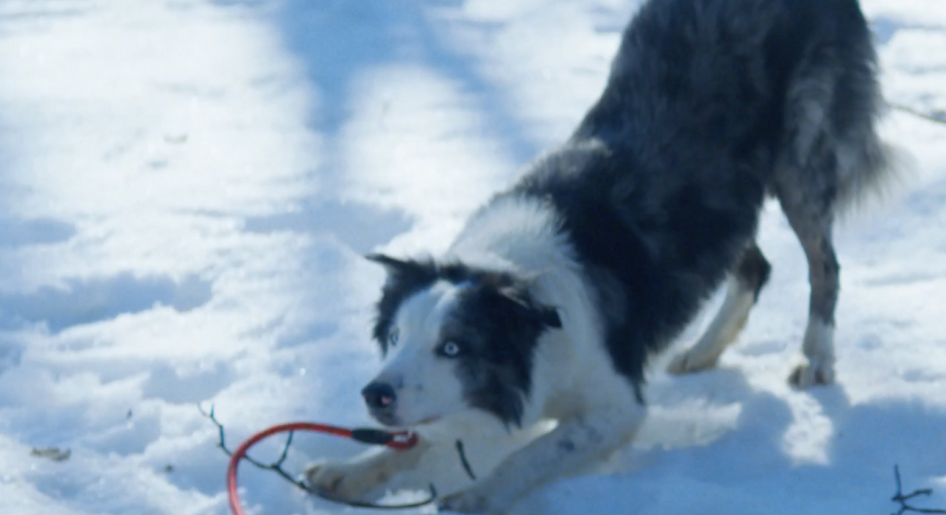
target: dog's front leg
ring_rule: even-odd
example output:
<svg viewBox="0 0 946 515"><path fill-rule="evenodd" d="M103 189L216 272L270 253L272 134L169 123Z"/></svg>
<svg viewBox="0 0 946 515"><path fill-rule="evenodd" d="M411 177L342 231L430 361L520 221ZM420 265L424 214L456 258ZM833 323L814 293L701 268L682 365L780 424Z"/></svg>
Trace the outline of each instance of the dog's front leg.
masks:
<svg viewBox="0 0 946 515"><path fill-rule="evenodd" d="M470 487L480 478L487 477L494 468L512 453L534 437L531 431L519 431L512 433L494 416L478 410L471 411L455 416L435 426L418 429L419 439L417 445L407 450L372 449L348 461L338 462L318 462L308 467L306 474L309 484L315 489L330 496L348 500L374 501L387 491L410 490L425 490L432 486L441 495L449 495Z"/></svg>
<svg viewBox="0 0 946 515"><path fill-rule="evenodd" d="M626 406L603 406L580 417L560 420L556 428L514 453L497 467L493 473L471 488L443 499L439 504L442 509L465 513L484 513L492 515L506 512L517 500L537 487L574 474L589 466L605 460L615 451L634 437L644 418L644 407L631 399L625 398Z"/></svg>
<svg viewBox="0 0 946 515"><path fill-rule="evenodd" d="M382 495L395 475L413 470L430 447L430 443L422 440L415 446L406 450L397 450L386 448L369 450L348 461L323 461L314 463L307 468L305 475L309 486L315 490L328 496L351 501L371 501Z"/></svg>

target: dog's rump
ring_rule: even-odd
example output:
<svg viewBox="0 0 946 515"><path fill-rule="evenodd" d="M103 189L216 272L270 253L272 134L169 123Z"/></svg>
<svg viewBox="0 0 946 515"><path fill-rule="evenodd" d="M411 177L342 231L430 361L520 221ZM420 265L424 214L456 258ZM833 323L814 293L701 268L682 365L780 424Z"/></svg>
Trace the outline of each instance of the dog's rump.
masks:
<svg viewBox="0 0 946 515"><path fill-rule="evenodd" d="M710 142L742 159L762 145L775 152L792 137L794 103L814 99L814 92L808 90L808 99L796 98L798 85L815 80L821 86L825 113L835 131L841 133L877 116L880 97L875 75L876 59L869 30L856 0L659 0L646 3L627 27L604 93L577 129L575 139L599 138L619 147L633 148L634 153L651 161L673 158L676 152L667 151L686 139Z"/></svg>

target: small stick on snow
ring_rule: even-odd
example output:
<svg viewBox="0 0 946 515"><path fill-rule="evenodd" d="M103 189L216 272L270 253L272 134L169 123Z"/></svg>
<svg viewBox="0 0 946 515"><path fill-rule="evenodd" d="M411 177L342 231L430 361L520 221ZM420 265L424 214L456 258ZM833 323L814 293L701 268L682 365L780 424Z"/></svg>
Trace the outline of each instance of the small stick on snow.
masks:
<svg viewBox="0 0 946 515"><path fill-rule="evenodd" d="M256 460L248 455L244 455L244 459L258 468L275 472L285 479L299 488L311 493L316 493L309 488L303 481L294 479L292 475L283 469L282 465L285 461L294 436L294 432L289 432L286 442L278 459L274 462L270 464L265 464ZM224 426L216 419L213 405L208 414L199 404L198 406L200 413L209 419L218 429L219 434L218 443L218 447L222 449L227 456L232 456L232 451L226 446Z"/></svg>
<svg viewBox="0 0 946 515"><path fill-rule="evenodd" d="M892 102L888 102L889 107L912 115L934 123L946 125L946 114L941 111L934 111L930 113L924 112L902 104Z"/></svg>
<svg viewBox="0 0 946 515"><path fill-rule="evenodd" d="M915 497L922 496L928 496L932 494L932 489L919 489L905 495L902 492L902 487L901 478L898 465L895 465L895 477L897 488L896 494L892 497L892 501L901 503L901 508L895 515L901 515L907 512L939 514L946 514L946 510L934 509L918 508L908 505L907 501Z"/></svg>

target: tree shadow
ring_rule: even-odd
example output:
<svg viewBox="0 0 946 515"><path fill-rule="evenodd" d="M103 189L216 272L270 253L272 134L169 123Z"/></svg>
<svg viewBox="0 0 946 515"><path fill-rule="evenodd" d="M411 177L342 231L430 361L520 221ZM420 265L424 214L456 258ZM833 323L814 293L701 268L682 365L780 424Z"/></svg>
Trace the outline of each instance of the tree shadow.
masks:
<svg viewBox="0 0 946 515"><path fill-rule="evenodd" d="M7 217L0 214L0 248L42 244L51 244L63 242L72 238L76 232L75 226L64 221L48 218L23 219Z"/></svg>
<svg viewBox="0 0 946 515"><path fill-rule="evenodd" d="M434 14L434 8L460 4L455 1L379 2L352 2L345 0L324 0L317 2L302 0L287 0L278 12L276 21L288 49L303 63L308 80L317 88L323 100L309 120L313 129L334 138L350 114L352 103L351 93L358 74L373 67L388 64L420 65L444 76L461 87L464 92L473 98L479 112L483 114L491 134L502 143L502 150L516 162L522 162L532 157L541 150L536 142L528 139L523 129L508 109L504 92L480 73L474 58L456 51L438 37L436 24L444 22ZM338 144L329 144L328 149L337 148Z"/></svg>
<svg viewBox="0 0 946 515"><path fill-rule="evenodd" d="M43 322L52 332L58 332L73 326L110 319L128 313L137 313L151 309L157 304L168 306L180 312L193 310L209 302L212 295L210 282L193 275L177 280L161 276L137 277L129 273L122 273L110 278L69 281L63 289L45 286L34 292L26 293L0 293L0 323L4 318L14 321L19 320L32 323Z"/></svg>

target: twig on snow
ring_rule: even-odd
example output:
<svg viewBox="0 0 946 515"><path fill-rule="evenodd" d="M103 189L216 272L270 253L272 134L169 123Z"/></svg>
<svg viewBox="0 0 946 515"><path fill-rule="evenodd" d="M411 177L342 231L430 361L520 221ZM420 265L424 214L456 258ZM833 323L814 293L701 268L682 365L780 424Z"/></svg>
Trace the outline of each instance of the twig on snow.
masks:
<svg viewBox="0 0 946 515"><path fill-rule="evenodd" d="M924 112L902 104L892 102L888 102L889 107L912 115L931 122L939 124L946 125L946 112L938 111L928 112Z"/></svg>
<svg viewBox="0 0 946 515"><path fill-rule="evenodd" d="M901 478L898 465L895 465L895 477L897 488L896 494L890 499L895 502L899 502L901 506L900 510L892 515L902 515L907 512L938 514L946 514L946 510L937 509L919 508L908 505L907 503L910 499L921 496L928 496L932 494L932 489L919 489L907 494L902 494L902 487Z"/></svg>
<svg viewBox="0 0 946 515"><path fill-rule="evenodd" d="M274 463L266 464L259 461L246 454L241 455L241 459L245 459L257 468L275 472L284 479L299 488L307 492L325 500L354 507L389 510L396 509L411 509L427 505L437 500L437 493L432 483L429 487L429 496L421 501L398 504L382 504L337 498L332 495L317 490L301 480L294 479L291 474L285 471L282 466L286 459L292 442L295 431L290 431L279 458ZM224 426L216 419L213 404L208 414L199 404L197 409L219 429L218 445L231 459L234 454L226 445ZM379 443L361 438L353 438L366 443ZM231 496L236 494L231 490ZM232 503L234 497L230 497ZM356 433L358 429L351 432Z"/></svg>
<svg viewBox="0 0 946 515"><path fill-rule="evenodd" d="M281 467L287 458L289 450L293 440L294 432L289 432L286 442L278 459L270 464L263 463L255 459L248 455L243 456L244 459L256 467L263 470L267 470L275 472L287 481L299 488L310 493L317 493L312 490L301 480L294 479L292 475ZM202 407L198 405L199 412L209 419L218 429L218 447L222 449L227 456L232 456L233 452L226 446L224 426L216 419L214 411L214 406L212 405L209 413L204 411Z"/></svg>

